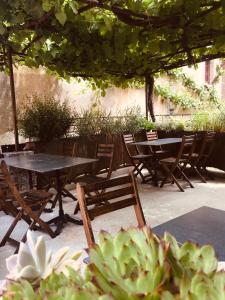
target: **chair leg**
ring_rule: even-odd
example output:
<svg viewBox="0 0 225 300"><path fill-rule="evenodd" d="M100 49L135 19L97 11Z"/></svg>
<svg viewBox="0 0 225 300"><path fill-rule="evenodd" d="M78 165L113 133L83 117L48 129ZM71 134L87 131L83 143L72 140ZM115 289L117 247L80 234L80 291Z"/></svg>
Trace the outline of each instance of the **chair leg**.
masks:
<svg viewBox="0 0 225 300"><path fill-rule="evenodd" d="M140 175L141 178L143 183L145 183L145 179L142 173L141 172L142 168L144 167L141 167L141 169L137 168L141 165L139 163L138 167L137 165L134 165L134 168L133 173L135 177L139 175ZM136 171L136 175L135 173Z"/></svg>
<svg viewBox="0 0 225 300"><path fill-rule="evenodd" d="M58 193L57 193L54 198L52 202L51 210L52 209L56 208L55 207L59 197Z"/></svg>
<svg viewBox="0 0 225 300"><path fill-rule="evenodd" d="M77 203L74 211L74 214L77 214L80 209L79 204L80 203Z"/></svg>
<svg viewBox="0 0 225 300"><path fill-rule="evenodd" d="M166 165L162 164L163 169L166 171L166 174L160 185L160 187L163 187L166 181L170 176L170 172L168 172L168 169L164 166Z"/></svg>
<svg viewBox="0 0 225 300"><path fill-rule="evenodd" d="M215 180L214 176L205 168L207 167L202 167L202 169L205 175L211 180Z"/></svg>
<svg viewBox="0 0 225 300"><path fill-rule="evenodd" d="M191 167L199 177L203 183L207 183L206 179L204 178L202 174L201 174L196 166L192 165L191 166Z"/></svg>
<svg viewBox="0 0 225 300"><path fill-rule="evenodd" d="M65 196L69 197L75 201L77 201L77 199L71 192L64 188L63 187L63 191L65 195Z"/></svg>
<svg viewBox="0 0 225 300"><path fill-rule="evenodd" d="M181 185L180 185L178 181L172 173L171 172L171 176L176 184L182 193L183 191L184 193L184 190Z"/></svg>
<svg viewBox="0 0 225 300"><path fill-rule="evenodd" d="M23 213L22 210L17 214L17 215L15 219L13 221L7 232L3 238L0 244L0 247L4 246L9 238L15 227L18 222L21 218Z"/></svg>
<svg viewBox="0 0 225 300"><path fill-rule="evenodd" d="M174 181L182 193L183 191L184 193L184 190L181 185L180 185L178 181L174 175L173 172L176 169L173 165L170 171L170 169L169 169L167 165L163 164L162 165L166 171L168 175L165 177L161 183L160 187L164 187L163 186L168 178L171 177L172 179L172 181Z"/></svg>
<svg viewBox="0 0 225 300"><path fill-rule="evenodd" d="M180 172L186 182L188 182L188 183L192 189L193 188L195 187L193 185L188 178L182 170L180 166L178 164L177 168Z"/></svg>

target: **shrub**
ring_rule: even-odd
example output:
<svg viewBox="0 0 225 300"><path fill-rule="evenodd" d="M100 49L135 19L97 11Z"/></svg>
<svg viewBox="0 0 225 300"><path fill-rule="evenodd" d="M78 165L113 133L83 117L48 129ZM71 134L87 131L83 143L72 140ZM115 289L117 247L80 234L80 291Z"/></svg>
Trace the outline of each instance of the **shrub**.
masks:
<svg viewBox="0 0 225 300"><path fill-rule="evenodd" d="M192 130L197 131L201 131L208 130L212 129L212 125L211 120L209 113L205 112L200 112L195 114L194 114L191 120L191 124Z"/></svg>
<svg viewBox="0 0 225 300"><path fill-rule="evenodd" d="M35 95L30 98L30 102L27 106L23 107L19 114L19 118L18 122L20 133L26 138L32 139L33 137L38 138L42 141L46 141L61 137L65 135L68 131L73 122L73 117L71 117L71 112L66 103L62 104L54 98L45 96Z"/></svg>
<svg viewBox="0 0 225 300"><path fill-rule="evenodd" d="M188 125L187 121L181 120L183 119L175 120L171 117L166 120L167 121L159 122L157 124L157 128L163 130L173 130L182 131L186 129L187 129Z"/></svg>
<svg viewBox="0 0 225 300"><path fill-rule="evenodd" d="M154 122L150 121L143 117L144 118L141 118L140 122L141 128L146 129L144 130L148 131L156 129L156 124Z"/></svg>
<svg viewBox="0 0 225 300"><path fill-rule="evenodd" d="M82 272L73 271L70 267L65 274L51 274L48 278L41 281L39 286L33 287L26 281L22 281L10 286L4 296L3 300L20 300L24 299L31 300L38 299L79 300L85 299L96 300L165 300L216 300L225 299L225 272L221 271L217 272L218 263L215 255L214 249L208 245L200 247L190 242L186 242L182 245L178 244L174 237L166 232L161 240L147 227L142 228L132 228L118 232L114 237L105 232L101 232L99 244L89 251L90 262Z"/></svg>
<svg viewBox="0 0 225 300"><path fill-rule="evenodd" d="M137 132L144 128L147 130L154 129L154 123L148 121L142 116L141 111L139 107L133 107L127 108L117 113L117 116L112 116L111 111L107 112L101 108L98 104L95 103L86 110L81 111L78 118L75 119L76 133L81 136L100 134L119 134L125 132Z"/></svg>

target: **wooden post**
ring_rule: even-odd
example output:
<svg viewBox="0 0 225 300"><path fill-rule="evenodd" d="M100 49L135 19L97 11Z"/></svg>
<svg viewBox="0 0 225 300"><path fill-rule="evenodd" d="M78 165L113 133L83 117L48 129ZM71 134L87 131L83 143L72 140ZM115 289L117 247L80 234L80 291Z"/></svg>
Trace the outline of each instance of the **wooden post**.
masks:
<svg viewBox="0 0 225 300"><path fill-rule="evenodd" d="M12 104L13 122L14 128L15 146L15 151L18 151L19 139L18 133L17 118L16 100L15 91L14 77L13 68L12 52L10 47L8 47L7 55L8 59L8 63L10 80L10 84L11 96Z"/></svg>
<svg viewBox="0 0 225 300"><path fill-rule="evenodd" d="M154 107L153 101L154 83L154 78L152 76L148 75L146 75L145 80L145 84L146 108L146 117L148 113L147 110L147 108L149 112L151 117L152 121L155 122Z"/></svg>

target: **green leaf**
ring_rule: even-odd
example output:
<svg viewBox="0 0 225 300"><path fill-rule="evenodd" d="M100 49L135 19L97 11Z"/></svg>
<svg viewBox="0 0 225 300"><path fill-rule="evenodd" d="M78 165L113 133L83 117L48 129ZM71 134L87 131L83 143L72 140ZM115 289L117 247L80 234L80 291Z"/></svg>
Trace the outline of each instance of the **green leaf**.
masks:
<svg viewBox="0 0 225 300"><path fill-rule="evenodd" d="M5 28L1 22L0 24L0 33L1 35L5 33Z"/></svg>
<svg viewBox="0 0 225 300"><path fill-rule="evenodd" d="M63 27L67 19L67 16L65 12L64 11L60 11L55 13L56 18Z"/></svg>

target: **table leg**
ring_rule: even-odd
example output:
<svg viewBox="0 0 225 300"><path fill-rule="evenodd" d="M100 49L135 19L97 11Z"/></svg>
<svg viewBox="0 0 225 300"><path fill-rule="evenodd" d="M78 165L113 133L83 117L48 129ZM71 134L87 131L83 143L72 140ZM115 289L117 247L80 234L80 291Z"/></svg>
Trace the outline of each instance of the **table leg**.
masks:
<svg viewBox="0 0 225 300"><path fill-rule="evenodd" d="M28 174L29 186L30 189L33 189L33 183L32 176L32 172L30 171L28 171Z"/></svg>
<svg viewBox="0 0 225 300"><path fill-rule="evenodd" d="M158 185L158 169L157 171L158 166L158 162L157 157L155 151L152 153L154 153L153 157L154 165L154 176L153 181L155 186L157 187Z"/></svg>
<svg viewBox="0 0 225 300"><path fill-rule="evenodd" d="M70 222L79 225L83 225L83 224L82 220L77 218L73 218L67 214L65 214L63 209L62 194L62 185L60 179L60 172L58 171L57 170L55 174L56 180L56 188L58 196L59 210L59 215L48 222L48 224L55 223L57 227L55 233L57 235L61 233L64 223Z"/></svg>

